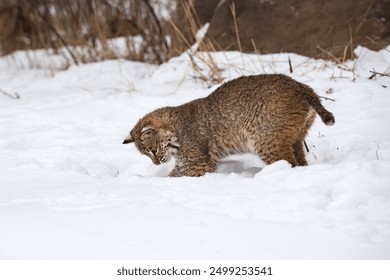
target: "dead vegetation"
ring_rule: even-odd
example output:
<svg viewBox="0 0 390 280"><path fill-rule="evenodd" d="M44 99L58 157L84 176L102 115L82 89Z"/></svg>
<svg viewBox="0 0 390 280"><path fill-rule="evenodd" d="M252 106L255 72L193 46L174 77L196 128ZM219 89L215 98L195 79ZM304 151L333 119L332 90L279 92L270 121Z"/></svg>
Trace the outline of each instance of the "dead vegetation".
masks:
<svg viewBox="0 0 390 280"><path fill-rule="evenodd" d="M210 52L217 51L212 41L199 34L201 26L196 13L190 2L181 2L184 13L184 19L187 23L185 29L177 24L169 17L163 19L161 10L165 10L170 14L170 7L164 6L160 0L82 0L11 0L0 3L0 55L7 55L19 50L26 51L27 60L30 67L40 67L42 62L28 51L39 49L51 54L59 55L63 62L56 68L65 69L74 64L80 64L120 58L158 64L164 63L173 55L170 49L169 38L180 37L175 43L175 50L182 52L187 51L195 77L200 79L211 85L222 82L220 71ZM118 37L121 45L118 49L114 42ZM54 73L56 67L50 67L50 71Z"/></svg>
<svg viewBox="0 0 390 280"><path fill-rule="evenodd" d="M170 23L182 42L186 49L191 62L191 66L195 74L195 77L207 83L209 86L220 83L223 81L221 74L221 70L212 56L211 52L214 52L218 50L212 40L204 35L207 30L202 29L200 22L193 6L190 4L182 2L182 8L185 15L186 24L189 28L189 32L184 34L180 27L171 19Z"/></svg>
<svg viewBox="0 0 390 280"><path fill-rule="evenodd" d="M39 49L51 54L60 55L62 65L53 68L65 69L74 64L80 64L120 58L137 61L159 64L163 63L177 53L172 53L170 37L180 38L174 42L175 51L181 53L187 51L195 77L200 79L211 85L222 82L220 70L210 52L219 50L212 41L198 32L202 27L191 2L179 2L184 12L185 27L174 22L169 16L164 19L161 15L163 9L167 13L171 13L174 6L168 6L159 0L52 0L11 0L0 2L0 55L7 55L19 50L26 51L27 60L30 67L40 67L42 62L29 51ZM116 46L115 40L120 40L120 48ZM51 72L55 71L50 65Z"/></svg>
<svg viewBox="0 0 390 280"><path fill-rule="evenodd" d="M156 63L164 63L169 55L169 46L165 35L163 20L158 17L150 0L86 0L82 1L70 0L9 0L0 2L0 54L4 55L19 50L50 49L57 53L63 54L69 64L78 64L119 58ZM122 37L125 42L125 52L117 52L110 43L110 39Z"/></svg>
<svg viewBox="0 0 390 280"><path fill-rule="evenodd" d="M207 29L201 22L192 1L132 0L5 0L0 2L0 55L10 54L18 50L26 51L27 60L30 67L40 67L39 57L35 57L29 50L41 49L50 54L55 54L63 59L60 66L49 66L53 76L56 69L65 69L71 65L121 58L131 60L159 64L163 63L173 56L185 53L189 58L189 67L194 78L204 81L207 85L211 86L222 82L222 68L233 66L218 63L214 52L227 50L220 46L216 40L206 35ZM354 81L357 75L356 70L356 64L349 63L355 58L353 50L356 46L355 37L360 31L372 6L373 1L371 0L357 26L349 26L349 41L343 46L339 46L342 50L341 55L337 55L333 50L318 45L316 49L322 52L320 56L336 63L341 70L352 72ZM229 5L227 17L231 17L231 25L239 52L243 52L242 37L240 33L241 27L237 19L239 13L234 2ZM263 61L259 58L255 64L260 66L259 72L266 73L268 68L273 72L277 72L274 61ZM259 43L251 38L252 52L258 55L262 54ZM247 66L242 58L242 66L234 65L237 72L245 73ZM180 15L180 21L171 16L173 9L177 9L175 15ZM294 71L292 62L289 57L288 62L290 73ZM373 71L370 79L383 74ZM166 16L162 16L164 9ZM294 63L294 68L299 67Z"/></svg>

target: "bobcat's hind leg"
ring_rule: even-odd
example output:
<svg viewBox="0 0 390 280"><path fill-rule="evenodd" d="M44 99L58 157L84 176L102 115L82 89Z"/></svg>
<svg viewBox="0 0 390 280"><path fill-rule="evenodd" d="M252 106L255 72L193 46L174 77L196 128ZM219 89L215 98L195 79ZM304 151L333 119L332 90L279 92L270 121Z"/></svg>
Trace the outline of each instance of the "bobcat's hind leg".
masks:
<svg viewBox="0 0 390 280"><path fill-rule="evenodd" d="M292 146L298 165L303 166L307 166L308 164L305 157L304 141L306 136L308 133L308 131L313 123L316 115L316 112L312 109L310 109L306 117L302 127L298 136L299 140L295 141Z"/></svg>
<svg viewBox="0 0 390 280"><path fill-rule="evenodd" d="M292 146L295 157L299 166L306 166L308 165L306 160L305 157L304 146L303 141L296 141Z"/></svg>
<svg viewBox="0 0 390 280"><path fill-rule="evenodd" d="M294 153L292 146L290 144L281 141L279 144L273 143L258 143L254 145L255 151L260 158L268 164L271 164L277 161L281 160L285 160L290 163L293 168L299 164Z"/></svg>

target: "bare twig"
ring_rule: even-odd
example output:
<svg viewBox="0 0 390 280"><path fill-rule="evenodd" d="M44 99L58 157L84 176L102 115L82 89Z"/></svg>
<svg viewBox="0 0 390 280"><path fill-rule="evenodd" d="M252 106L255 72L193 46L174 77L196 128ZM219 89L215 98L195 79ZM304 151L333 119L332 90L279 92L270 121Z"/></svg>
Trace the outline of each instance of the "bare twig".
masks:
<svg viewBox="0 0 390 280"><path fill-rule="evenodd" d="M290 73L293 73L293 70L291 60L289 55L288 57L289 69Z"/></svg>
<svg viewBox="0 0 390 280"><path fill-rule="evenodd" d="M349 29L350 41L350 59L352 60L354 58L353 47L353 38L352 29L351 25L349 25Z"/></svg>
<svg viewBox="0 0 390 280"><path fill-rule="evenodd" d="M371 36L366 36L367 39L373 44L379 48L377 49L383 49L385 51L390 52L390 50L388 47L387 49L387 44L377 42L377 40L381 40L382 39L376 36L370 37Z"/></svg>
<svg viewBox="0 0 390 280"><path fill-rule="evenodd" d="M357 34L360 30L365 21L372 6L375 0L371 0L371 1L368 6L361 21L360 22L355 31L355 34Z"/></svg>
<svg viewBox="0 0 390 280"><path fill-rule="evenodd" d="M158 37L160 41L161 40L167 54L169 52L169 48L168 43L163 33L163 31L160 20L158 18L152 6L149 2L148 0L144 0L144 2L146 5L153 18L156 25L158 29L159 35ZM160 64L161 63L165 62L165 59L163 55L159 54L156 51L156 55L159 60Z"/></svg>
<svg viewBox="0 0 390 280"><path fill-rule="evenodd" d="M378 75L384 77L390 77L390 74L382 73L374 71L368 71L373 74L367 79L372 79Z"/></svg>
<svg viewBox="0 0 390 280"><path fill-rule="evenodd" d="M342 64L342 61L334 55L328 51L324 49L318 45L316 47L329 56L334 59L334 61L338 63L338 64Z"/></svg>
<svg viewBox="0 0 390 280"><path fill-rule="evenodd" d="M257 47L255 43L253 38L251 38L251 43L255 53L258 55L260 54L260 52Z"/></svg>
<svg viewBox="0 0 390 280"><path fill-rule="evenodd" d="M376 156L377 160L379 160L379 156L378 152L380 148L379 144L375 141L375 143L377 146L376 152Z"/></svg>
<svg viewBox="0 0 390 280"><path fill-rule="evenodd" d="M312 154L315 160L317 160L317 156L312 152L308 154Z"/></svg>
<svg viewBox="0 0 390 280"><path fill-rule="evenodd" d="M185 44L186 46L186 47L190 48L191 46L190 42L189 42L179 28L170 17L169 20L169 21L172 26L177 33Z"/></svg>
<svg viewBox="0 0 390 280"><path fill-rule="evenodd" d="M3 93L3 94L11 99L20 99L20 95L19 94L15 92L14 94L9 93L1 89L0 88L0 92Z"/></svg>
<svg viewBox="0 0 390 280"><path fill-rule="evenodd" d="M261 53L260 52L257 48L257 47L252 37L251 41L253 48L257 56L259 63L261 66L264 73L266 72L266 70L262 62L259 57Z"/></svg>
<svg viewBox="0 0 390 280"><path fill-rule="evenodd" d="M345 71L353 72L353 69L350 69L348 68L344 65L337 65L337 69L338 68Z"/></svg>
<svg viewBox="0 0 390 280"><path fill-rule="evenodd" d="M310 150L309 149L307 145L306 141L304 141L304 145L307 152L308 154Z"/></svg>
<svg viewBox="0 0 390 280"><path fill-rule="evenodd" d="M236 13L235 4L234 1L230 6L230 8L233 18L234 25L236 36L238 47L240 52L242 52L242 48L239 34L237 21L236 17Z"/></svg>
<svg viewBox="0 0 390 280"><path fill-rule="evenodd" d="M343 55L341 60L341 64L344 64L345 63L348 47L348 46L347 44L344 48Z"/></svg>
<svg viewBox="0 0 390 280"><path fill-rule="evenodd" d="M322 96L318 96L321 98L325 100L329 100L334 102L335 101L337 100L330 98Z"/></svg>

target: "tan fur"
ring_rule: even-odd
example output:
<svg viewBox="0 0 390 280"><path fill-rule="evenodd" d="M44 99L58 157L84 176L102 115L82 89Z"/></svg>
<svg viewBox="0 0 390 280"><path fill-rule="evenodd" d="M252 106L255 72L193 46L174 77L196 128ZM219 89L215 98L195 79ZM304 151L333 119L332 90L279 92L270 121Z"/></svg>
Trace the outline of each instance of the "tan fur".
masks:
<svg viewBox="0 0 390 280"><path fill-rule="evenodd" d="M273 74L268 75L244 76L228 82L218 88L206 98L198 99L177 107L167 107L155 110L142 118L135 126L125 140L124 144L134 142L140 152L150 157L155 164L166 162L173 156L177 158L176 165L169 176L201 176L208 172L214 172L220 158L229 154L253 151L268 164L281 160L286 160L293 166L302 166L307 165L304 152L303 141L317 113L326 125L333 125L335 121L333 115L322 106L318 97L311 88L284 75Z"/></svg>

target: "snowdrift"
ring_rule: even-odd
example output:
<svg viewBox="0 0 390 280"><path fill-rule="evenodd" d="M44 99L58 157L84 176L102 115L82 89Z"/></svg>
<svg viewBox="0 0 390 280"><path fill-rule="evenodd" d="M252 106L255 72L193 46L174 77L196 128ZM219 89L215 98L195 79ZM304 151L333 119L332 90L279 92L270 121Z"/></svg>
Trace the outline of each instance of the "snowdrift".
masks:
<svg viewBox="0 0 390 280"><path fill-rule="evenodd" d="M244 75L263 73L283 73L311 86L323 99L324 106L335 115L336 125L327 128L318 118L306 139L310 152L306 155L310 166L293 168L283 161L267 166L254 155L240 155L227 158L218 168L218 172L198 178L168 178L167 174L173 166L172 162L162 166L153 166L150 159L138 153L133 145L122 145L122 141L139 118L156 108L181 104L210 94L218 85L208 88L206 83L196 78L198 74L191 66L191 61L186 53L160 66L119 60L72 67L53 76L50 68L30 69L22 68L24 54L0 58L0 89L10 94L19 93L19 100L0 92L0 259L385 259L390 257L390 77L378 75L370 79L372 71L389 74L390 48L377 52L360 47L355 50L357 59L341 65L291 54L251 55L233 52L211 54L225 80ZM292 63L293 73L289 72L288 58ZM205 63L200 70L208 71Z"/></svg>

